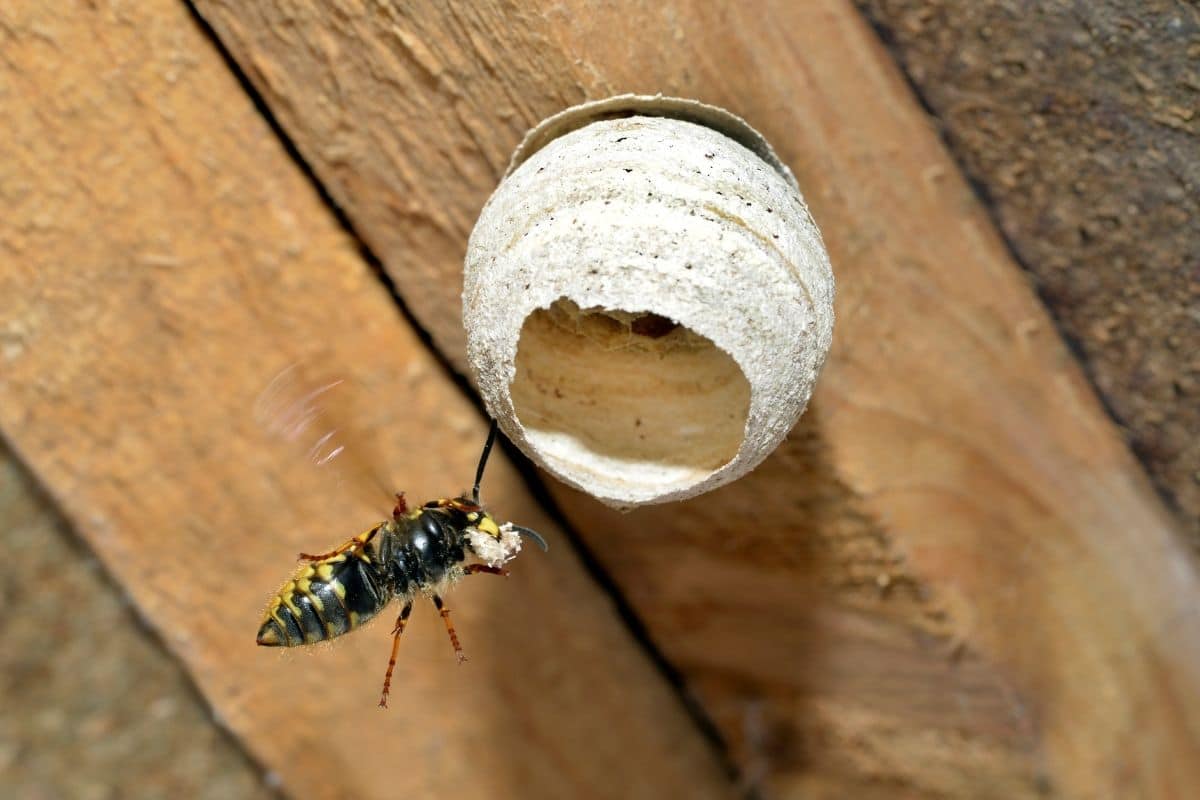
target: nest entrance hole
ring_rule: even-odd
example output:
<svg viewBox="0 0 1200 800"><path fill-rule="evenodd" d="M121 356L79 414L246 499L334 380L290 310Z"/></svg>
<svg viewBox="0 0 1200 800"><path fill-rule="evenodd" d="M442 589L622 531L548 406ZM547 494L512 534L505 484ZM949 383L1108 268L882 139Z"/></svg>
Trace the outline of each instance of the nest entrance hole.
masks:
<svg viewBox="0 0 1200 800"><path fill-rule="evenodd" d="M733 358L707 338L655 312L581 307L562 297L548 308L538 309L524 320L518 347L515 376L510 389L515 411L531 443L566 476L623 492L628 485L687 486L731 461L741 446L749 409L750 385Z"/></svg>

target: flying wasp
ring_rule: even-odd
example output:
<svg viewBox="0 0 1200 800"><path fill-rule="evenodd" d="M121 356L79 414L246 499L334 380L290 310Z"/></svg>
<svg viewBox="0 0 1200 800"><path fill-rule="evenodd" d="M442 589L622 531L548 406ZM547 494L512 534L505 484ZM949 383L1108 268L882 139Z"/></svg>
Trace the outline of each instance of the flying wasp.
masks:
<svg viewBox="0 0 1200 800"><path fill-rule="evenodd" d="M395 598L403 603L392 631L392 648L378 706L386 707L400 640L418 595L428 597L441 615L459 663L466 659L442 596L456 581L473 574L508 575L504 565L520 551L522 536L530 539L546 551L546 541L533 530L507 522L500 525L480 504L480 484L498 430L494 420L480 456L471 495L437 499L411 510L400 492L390 518L381 522L330 551L318 554L300 553L301 567L270 601L257 635L258 645L290 647L313 644L351 632L374 617ZM333 428L322 436L309 456L318 463L328 463L344 449L332 444ZM309 404L327 385L304 397L302 411L288 424L294 431L309 426L316 413Z"/></svg>

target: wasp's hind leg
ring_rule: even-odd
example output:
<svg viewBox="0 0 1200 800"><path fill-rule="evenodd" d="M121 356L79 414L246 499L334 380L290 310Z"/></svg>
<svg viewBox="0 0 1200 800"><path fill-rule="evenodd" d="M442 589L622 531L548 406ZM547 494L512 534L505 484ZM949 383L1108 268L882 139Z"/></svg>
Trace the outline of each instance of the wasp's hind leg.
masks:
<svg viewBox="0 0 1200 800"><path fill-rule="evenodd" d="M381 526L376 527L350 539L338 547L331 551L319 554L311 554L302 552L298 554L299 560L313 563L327 560L343 553L354 551L366 545L378 532Z"/></svg>
<svg viewBox="0 0 1200 800"><path fill-rule="evenodd" d="M458 639L455 629L451 620L449 610L445 607L443 602L439 595L433 594L432 599L445 624L451 643L455 651L459 664L464 663L467 659Z"/></svg>
<svg viewBox="0 0 1200 800"><path fill-rule="evenodd" d="M396 661L400 639L412 610L413 604L410 599L405 604L398 617L392 632L393 638L392 648L388 666L385 676L379 707L386 708L392 675Z"/></svg>

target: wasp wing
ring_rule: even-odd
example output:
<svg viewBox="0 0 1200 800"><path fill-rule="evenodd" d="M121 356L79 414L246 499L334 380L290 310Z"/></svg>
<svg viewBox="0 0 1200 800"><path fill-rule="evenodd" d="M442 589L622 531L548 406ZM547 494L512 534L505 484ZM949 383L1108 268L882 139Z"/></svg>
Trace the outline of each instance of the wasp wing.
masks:
<svg viewBox="0 0 1200 800"><path fill-rule="evenodd" d="M369 437L356 425L357 415L352 404L352 388L344 378L310 361L292 363L275 376L259 396L255 405L255 418L267 432L286 443L313 466L332 476L343 489L372 508L389 509L396 498L384 477L383 460Z"/></svg>

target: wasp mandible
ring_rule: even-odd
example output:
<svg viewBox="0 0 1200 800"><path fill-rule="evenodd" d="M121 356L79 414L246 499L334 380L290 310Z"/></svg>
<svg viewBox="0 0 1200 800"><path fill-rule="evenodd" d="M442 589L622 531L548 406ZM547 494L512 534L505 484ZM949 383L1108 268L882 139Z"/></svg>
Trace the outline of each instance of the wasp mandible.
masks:
<svg viewBox="0 0 1200 800"><path fill-rule="evenodd" d="M395 598L403 604L392 631L392 647L379 705L386 707L400 640L418 594L430 598L444 622L459 663L466 660L442 595L457 581L470 574L508 575L504 565L521 550L521 537L529 538L546 551L546 541L533 530L507 522L500 525L480 504L480 483L498 431L494 419L479 460L471 495L436 499L410 511L402 493L397 494L392 516L328 552L316 554L300 553L301 567L271 600L257 635L258 645L290 647L312 644L346 634L369 621ZM340 447L321 457L326 461L338 454Z"/></svg>

